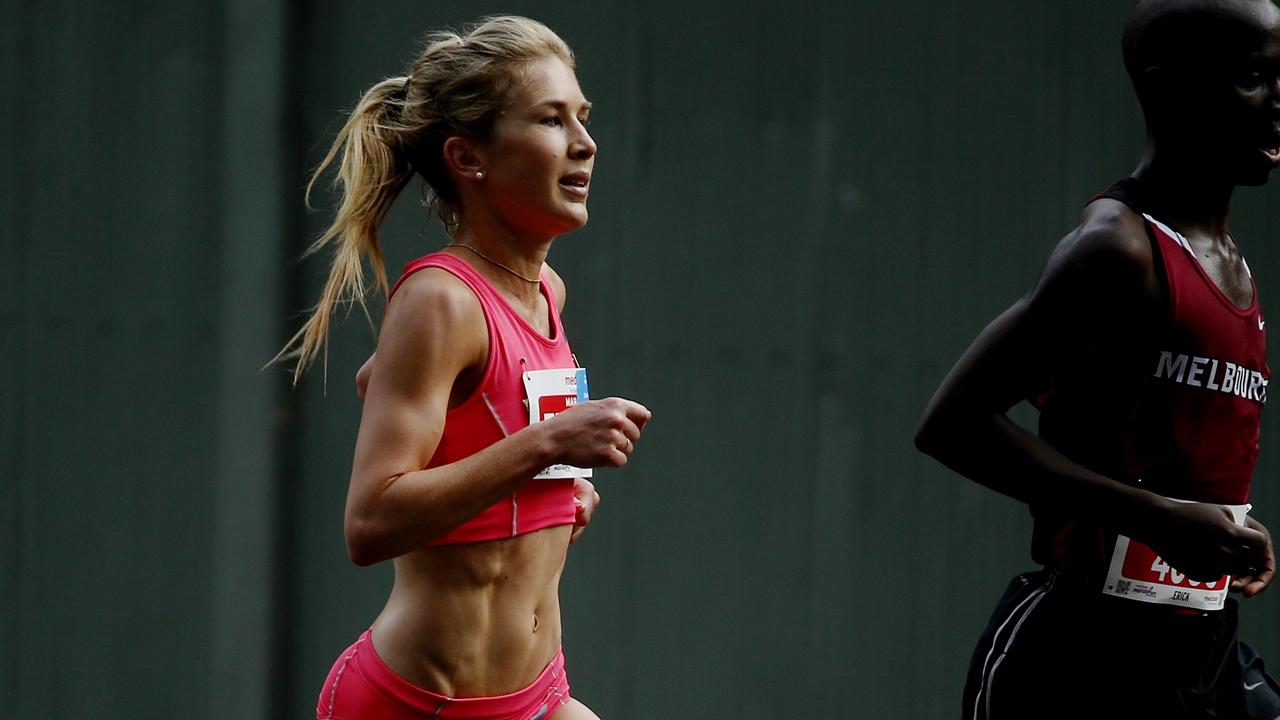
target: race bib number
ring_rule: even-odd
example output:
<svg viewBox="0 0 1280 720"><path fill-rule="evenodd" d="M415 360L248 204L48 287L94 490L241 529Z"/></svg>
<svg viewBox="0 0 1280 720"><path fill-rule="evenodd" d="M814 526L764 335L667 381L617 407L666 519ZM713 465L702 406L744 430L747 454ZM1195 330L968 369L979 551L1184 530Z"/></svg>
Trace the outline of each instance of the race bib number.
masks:
<svg viewBox="0 0 1280 720"><path fill-rule="evenodd" d="M585 368L565 368L523 372L523 379L530 416L529 424L545 421L553 416L589 399ZM548 467L536 475L533 479L554 479L579 477L588 478L592 476L592 469L563 464L558 464Z"/></svg>
<svg viewBox="0 0 1280 720"><path fill-rule="evenodd" d="M1103 590L1104 594L1150 603L1170 605L1205 611L1221 610L1225 605L1231 578L1228 574L1211 581L1194 581L1171 566L1150 547L1126 536L1118 535ZM1228 505L1236 524L1243 526L1251 505Z"/></svg>

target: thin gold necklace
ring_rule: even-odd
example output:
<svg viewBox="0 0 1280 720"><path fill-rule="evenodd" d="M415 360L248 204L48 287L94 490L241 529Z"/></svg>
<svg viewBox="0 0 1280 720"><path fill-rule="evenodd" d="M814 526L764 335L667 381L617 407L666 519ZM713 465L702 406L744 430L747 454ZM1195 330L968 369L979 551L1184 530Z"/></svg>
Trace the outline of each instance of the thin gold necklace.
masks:
<svg viewBox="0 0 1280 720"><path fill-rule="evenodd" d="M458 247L467 249L481 258L522 280L529 283L538 284L541 282L540 278L529 278L523 275L506 265L488 256L476 248L468 244L452 242L445 245L444 247Z"/></svg>

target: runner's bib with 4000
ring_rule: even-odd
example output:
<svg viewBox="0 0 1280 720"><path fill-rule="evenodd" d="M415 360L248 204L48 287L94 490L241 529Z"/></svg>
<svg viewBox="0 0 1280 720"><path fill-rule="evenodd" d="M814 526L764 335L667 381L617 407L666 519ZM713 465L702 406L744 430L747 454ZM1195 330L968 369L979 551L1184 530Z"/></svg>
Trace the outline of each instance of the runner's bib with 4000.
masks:
<svg viewBox="0 0 1280 720"><path fill-rule="evenodd" d="M530 424L544 421L578 404L590 400L585 368L564 368L529 371L523 372L523 381L526 392ZM592 469L557 463L545 469L532 479L588 478L592 476Z"/></svg>
<svg viewBox="0 0 1280 720"><path fill-rule="evenodd" d="M1227 574L1213 581L1198 581L1190 579L1171 566L1150 547L1126 536L1118 535L1103 590L1104 594L1151 603L1171 605L1206 611L1219 610L1224 607L1231 579ZM1236 524L1243 526L1251 505L1225 505L1230 510Z"/></svg>

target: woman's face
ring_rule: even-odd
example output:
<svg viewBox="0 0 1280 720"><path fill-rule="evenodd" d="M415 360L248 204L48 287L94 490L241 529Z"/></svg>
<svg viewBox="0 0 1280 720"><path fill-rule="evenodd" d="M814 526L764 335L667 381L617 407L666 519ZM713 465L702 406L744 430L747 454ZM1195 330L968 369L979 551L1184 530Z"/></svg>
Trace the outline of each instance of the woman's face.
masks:
<svg viewBox="0 0 1280 720"><path fill-rule="evenodd" d="M521 234L539 237L553 237L583 226L588 218L586 202L597 148L586 127L591 106L583 95L572 69L557 57L545 57L526 64L509 91L508 105L496 121L492 137L484 146L485 181L482 186L491 202L507 224Z"/></svg>

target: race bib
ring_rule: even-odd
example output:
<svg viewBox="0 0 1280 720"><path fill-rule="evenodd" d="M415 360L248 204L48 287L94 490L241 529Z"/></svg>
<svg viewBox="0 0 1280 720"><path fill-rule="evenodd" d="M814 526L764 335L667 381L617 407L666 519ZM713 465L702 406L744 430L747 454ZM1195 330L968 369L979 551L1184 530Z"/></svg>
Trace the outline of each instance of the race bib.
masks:
<svg viewBox="0 0 1280 720"><path fill-rule="evenodd" d="M1231 578L1228 574L1212 581L1198 581L1190 579L1167 563L1148 546L1126 536L1118 535L1103 590L1104 594L1150 603L1170 605L1205 611L1221 610L1225 605ZM1226 505L1237 524L1243 526L1251 505Z"/></svg>
<svg viewBox="0 0 1280 720"><path fill-rule="evenodd" d="M523 372L523 379L529 411L529 424L541 422L580 403L589 400L589 394L585 368L565 368ZM587 478L592 477L592 469L563 464L549 466L532 479L552 479L582 477Z"/></svg>

